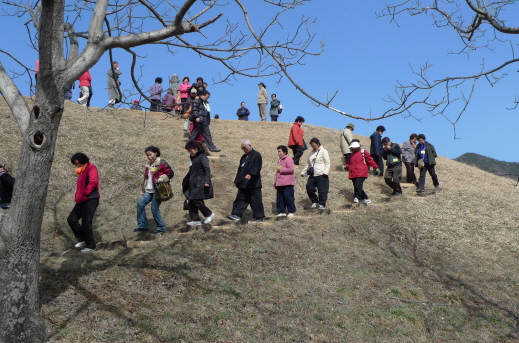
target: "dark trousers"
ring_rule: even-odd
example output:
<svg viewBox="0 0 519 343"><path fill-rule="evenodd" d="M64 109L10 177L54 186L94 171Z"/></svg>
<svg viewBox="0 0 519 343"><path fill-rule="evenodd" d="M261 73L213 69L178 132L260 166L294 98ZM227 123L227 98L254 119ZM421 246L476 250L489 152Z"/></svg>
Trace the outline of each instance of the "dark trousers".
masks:
<svg viewBox="0 0 519 343"><path fill-rule="evenodd" d="M296 145L291 145L290 148L293 152L294 155L293 160L295 165L299 165L300 158L301 158L304 152L304 150L302 146Z"/></svg>
<svg viewBox="0 0 519 343"><path fill-rule="evenodd" d="M398 193L402 193L400 182L402 174L402 168L401 164L396 166L388 167L385 172L384 177L385 182L388 186L392 188L394 194Z"/></svg>
<svg viewBox="0 0 519 343"><path fill-rule="evenodd" d="M243 188L239 188L237 193L236 198L233 204L232 214L241 217L246 208L250 205L253 213L253 218L262 218L265 216L264 211L262 200L262 193L261 188L253 188L249 189Z"/></svg>
<svg viewBox="0 0 519 343"><path fill-rule="evenodd" d="M271 121L276 122L278 121L278 116L276 115L271 115Z"/></svg>
<svg viewBox="0 0 519 343"><path fill-rule="evenodd" d="M209 150L213 150L217 149L214 143L213 143L209 126L203 123L194 123L194 127L190 137L191 140L196 140L200 133L202 136Z"/></svg>
<svg viewBox="0 0 519 343"><path fill-rule="evenodd" d="M295 213L296 211L294 192L294 185L290 185L286 186L276 186L277 193L276 202L276 206L278 213L286 213L288 209L288 213Z"/></svg>
<svg viewBox="0 0 519 343"><path fill-rule="evenodd" d="M329 180L328 176L309 176L306 186L307 193L312 203L319 203L319 205L325 206L326 204L329 188ZM319 192L317 197L316 190Z"/></svg>
<svg viewBox="0 0 519 343"><path fill-rule="evenodd" d="M415 168L414 163L410 162L404 162L406 169L406 179L407 183L412 183L416 185L417 185L417 181L414 169Z"/></svg>
<svg viewBox="0 0 519 343"><path fill-rule="evenodd" d="M368 199L368 195L364 192L363 188L363 184L366 178L362 177L352 178L351 180L353 184L354 188L354 198L356 198L360 200L363 200Z"/></svg>
<svg viewBox="0 0 519 343"><path fill-rule="evenodd" d="M346 153L348 154L344 154L344 158L345 164L349 164L350 156L351 158L352 153Z"/></svg>
<svg viewBox="0 0 519 343"><path fill-rule="evenodd" d="M237 119L240 120L248 121L249 119L248 115L244 115L240 117Z"/></svg>
<svg viewBox="0 0 519 343"><path fill-rule="evenodd" d="M439 182L437 176L435 172L435 164L431 165L427 163L426 162L424 166L420 171L419 181L418 188L421 189L425 189L425 182L426 172L429 172L433 182L433 184L435 187L439 186Z"/></svg>
<svg viewBox="0 0 519 343"><path fill-rule="evenodd" d="M150 99L150 111L160 111L160 100L158 100Z"/></svg>
<svg viewBox="0 0 519 343"><path fill-rule="evenodd" d="M84 241L86 243L86 247L92 249L96 249L96 244L92 228L92 221L97 207L99 203L99 199L91 199L80 203L76 203L67 220L67 221L77 240L80 242ZM80 218L82 220L82 224L80 226L79 222Z"/></svg>
<svg viewBox="0 0 519 343"><path fill-rule="evenodd" d="M182 107L181 108L181 114L184 114L188 109L190 105L186 104L186 102L190 99L188 98L181 98Z"/></svg>
<svg viewBox="0 0 519 343"><path fill-rule="evenodd" d="M382 155L376 156L378 155L375 154L371 155L373 159L378 166L378 167L380 170L380 175L378 176L383 176L384 174L384 163Z"/></svg>
<svg viewBox="0 0 519 343"><path fill-rule="evenodd" d="M212 212L205 204L204 200L202 199L197 199L193 200L189 200L188 202L189 216L191 221L200 221L200 217L198 212L200 211L204 217L205 217L211 216Z"/></svg>

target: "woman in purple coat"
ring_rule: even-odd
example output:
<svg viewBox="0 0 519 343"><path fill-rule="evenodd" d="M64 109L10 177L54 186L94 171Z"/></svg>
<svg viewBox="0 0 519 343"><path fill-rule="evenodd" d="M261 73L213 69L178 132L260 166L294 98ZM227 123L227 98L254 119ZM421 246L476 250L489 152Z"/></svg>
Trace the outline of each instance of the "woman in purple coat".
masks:
<svg viewBox="0 0 519 343"><path fill-rule="evenodd" d="M158 76L155 80L155 84L151 87L149 91L151 96L150 97L150 111L160 111L160 106L162 97L161 92L162 94L163 90L161 83L162 83L162 78Z"/></svg>
<svg viewBox="0 0 519 343"><path fill-rule="evenodd" d="M288 154L288 150L287 146L281 145L277 147L279 159L277 164L276 177L274 185L277 191L277 196L276 205L278 213L278 217L284 217L282 216L292 217L296 211L294 194L295 176L294 178L295 167L293 159L286 154Z"/></svg>

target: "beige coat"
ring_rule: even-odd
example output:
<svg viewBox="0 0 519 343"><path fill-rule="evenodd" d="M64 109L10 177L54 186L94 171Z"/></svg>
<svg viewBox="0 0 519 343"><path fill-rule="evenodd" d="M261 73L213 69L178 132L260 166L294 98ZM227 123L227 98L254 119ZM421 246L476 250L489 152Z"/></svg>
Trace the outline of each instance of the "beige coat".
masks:
<svg viewBox="0 0 519 343"><path fill-rule="evenodd" d="M268 102L268 94L265 88L261 88L258 94L258 98L257 103L260 104L267 104Z"/></svg>
<svg viewBox="0 0 519 343"><path fill-rule="evenodd" d="M345 154L352 153L349 149L349 147L353 138L353 136L352 131L347 128L345 128L341 134L340 137L340 145L342 153Z"/></svg>

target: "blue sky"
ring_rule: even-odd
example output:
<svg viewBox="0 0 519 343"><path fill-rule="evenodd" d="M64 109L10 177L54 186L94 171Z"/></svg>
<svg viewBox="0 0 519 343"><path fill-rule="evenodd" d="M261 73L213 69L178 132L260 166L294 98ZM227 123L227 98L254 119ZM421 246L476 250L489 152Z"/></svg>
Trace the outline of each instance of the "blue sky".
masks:
<svg viewBox="0 0 519 343"><path fill-rule="evenodd" d="M314 49L318 49L318 41L325 41L325 50L321 56L305 58L304 65L291 68L291 74L304 89L316 97L325 100L327 95L339 92L332 106L357 116L378 116L392 105L382 100L392 93L397 80L404 84L417 80L411 72L410 66L416 69L427 62L433 65L429 72L430 79L473 74L479 72L483 60L488 67L494 67L511 57L510 43L493 44L494 50L477 51L468 56L448 53L462 49L461 41L452 29L435 27L430 17L401 15L398 19L399 26L389 22L389 18L377 18L375 13L381 11L384 5L382 1L316 1L307 2L297 12L281 18L283 28L279 27L267 40L282 39L299 20L303 14L315 18L316 22L310 29L316 33ZM195 52L178 50L174 55L157 46L135 48L136 53L147 57L137 62L143 73L141 82L146 91L152 84L155 77L160 76L166 80L172 75L189 76L193 82L199 75L209 82L212 114L219 114L222 119L233 119L241 101L245 101L252 114L251 120L259 120L256 102L258 82L265 82L269 94L276 93L285 109L278 120L290 122L298 115L305 116L306 123L340 129L350 122L355 123L355 134L369 136L379 124L387 128L386 135L396 142L403 142L413 132L424 133L440 155L454 158L466 152L475 152L501 160L518 161L517 154L508 144L494 143L515 136L519 110L508 110L519 91L516 86L519 67L513 65L504 70L508 75L493 87L483 80L478 82L472 101L456 126L458 140L454 138L453 126L444 117L433 117L423 108L414 108L413 115L421 121L399 115L382 121L368 122L351 119L326 109L316 107L285 78L278 83L278 77L267 77L256 79L241 77L232 80L232 84L213 84L225 71L220 63L201 58ZM37 53L29 47L23 18L2 17L0 27L5 34L0 37L0 48L13 53L23 62L34 67ZM107 53L91 70L94 94L91 105L101 107L107 104L106 73L109 67ZM241 18L233 4L226 7L220 7L205 18L224 11L224 16L213 27L202 30L209 41L216 38L215 34L225 27L226 20L235 21ZM256 0L245 0L245 4L249 7L253 25L257 28L269 21L274 14ZM113 50L114 58L121 64L123 88L130 86L130 56L122 50ZM6 55L0 55L1 60L7 70L20 70ZM15 79L23 94L29 94L27 80ZM191 42L206 40L198 34L191 34L183 37ZM447 112L448 118L455 119L459 112L459 107L454 106ZM515 43L518 38L511 36L500 36ZM78 97L77 82L73 100ZM86 42L80 40L80 50Z"/></svg>

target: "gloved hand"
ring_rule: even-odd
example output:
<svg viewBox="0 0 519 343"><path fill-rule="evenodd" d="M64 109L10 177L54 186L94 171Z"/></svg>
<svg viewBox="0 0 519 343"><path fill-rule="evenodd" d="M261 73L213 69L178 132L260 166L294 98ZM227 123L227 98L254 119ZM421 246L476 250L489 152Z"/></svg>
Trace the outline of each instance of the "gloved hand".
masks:
<svg viewBox="0 0 519 343"><path fill-rule="evenodd" d="M381 173L380 169L378 168L377 168L374 173L375 176L379 176Z"/></svg>

